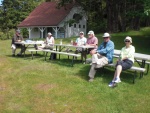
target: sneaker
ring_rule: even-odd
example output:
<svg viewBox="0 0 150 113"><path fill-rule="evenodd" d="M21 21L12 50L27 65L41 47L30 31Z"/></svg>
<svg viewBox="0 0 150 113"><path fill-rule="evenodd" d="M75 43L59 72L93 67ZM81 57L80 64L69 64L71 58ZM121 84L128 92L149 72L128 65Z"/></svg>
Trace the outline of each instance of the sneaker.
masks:
<svg viewBox="0 0 150 113"><path fill-rule="evenodd" d="M89 82L93 82L93 78L91 78L90 77Z"/></svg>
<svg viewBox="0 0 150 113"><path fill-rule="evenodd" d="M114 82L110 82L108 86L111 87L115 87L116 85L116 83Z"/></svg>
<svg viewBox="0 0 150 113"><path fill-rule="evenodd" d="M12 54L12 57L15 57L15 54Z"/></svg>
<svg viewBox="0 0 150 113"><path fill-rule="evenodd" d="M114 82L116 83L120 83L121 82L120 78L115 78Z"/></svg>
<svg viewBox="0 0 150 113"><path fill-rule="evenodd" d="M20 52L19 54L18 52L17 56L21 56Z"/></svg>

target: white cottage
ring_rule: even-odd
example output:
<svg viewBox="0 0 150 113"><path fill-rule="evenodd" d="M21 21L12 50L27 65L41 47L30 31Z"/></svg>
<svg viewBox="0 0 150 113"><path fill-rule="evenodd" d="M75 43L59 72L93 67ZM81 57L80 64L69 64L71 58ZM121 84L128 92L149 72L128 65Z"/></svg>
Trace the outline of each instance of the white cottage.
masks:
<svg viewBox="0 0 150 113"><path fill-rule="evenodd" d="M87 24L86 26L87 20L86 15L85 13L79 5L73 4L67 4L65 7L57 8L57 3L55 2L44 2L32 11L29 16L18 25L18 28L27 28L29 32L29 39L37 38L41 38L46 37L48 32L51 32L55 38L64 38L74 36L78 36L80 31L86 32Z"/></svg>

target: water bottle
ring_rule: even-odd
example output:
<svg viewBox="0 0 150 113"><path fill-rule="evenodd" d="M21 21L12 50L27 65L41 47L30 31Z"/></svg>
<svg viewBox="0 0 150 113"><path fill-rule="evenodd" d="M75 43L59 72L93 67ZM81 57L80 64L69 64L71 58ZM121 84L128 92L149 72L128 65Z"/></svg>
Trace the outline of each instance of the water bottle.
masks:
<svg viewBox="0 0 150 113"><path fill-rule="evenodd" d="M62 38L60 41L60 45L62 45Z"/></svg>
<svg viewBox="0 0 150 113"><path fill-rule="evenodd" d="M71 40L71 45L73 45L73 40Z"/></svg>

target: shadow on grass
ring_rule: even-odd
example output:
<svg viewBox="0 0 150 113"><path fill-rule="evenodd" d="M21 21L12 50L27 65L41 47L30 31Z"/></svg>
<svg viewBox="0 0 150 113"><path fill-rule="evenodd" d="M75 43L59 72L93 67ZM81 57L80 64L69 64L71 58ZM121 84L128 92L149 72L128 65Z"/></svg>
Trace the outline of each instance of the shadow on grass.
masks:
<svg viewBox="0 0 150 113"><path fill-rule="evenodd" d="M32 59L32 55L31 54L27 54L24 56L23 54L19 56L15 55L16 56L13 56L9 54L10 55L5 55L8 57L16 58L23 59ZM40 54L34 54L33 56L33 60L35 58L42 58L42 56L44 60L44 55Z"/></svg>
<svg viewBox="0 0 150 113"><path fill-rule="evenodd" d="M108 83L112 80L114 75L115 69L110 67L104 67L106 68L101 68L97 69L97 72L96 72L94 80L95 79L99 77L102 77L102 82L107 83ZM132 71L123 71L121 74L120 79L121 77L121 81L122 81L129 84L133 84L133 82L134 72ZM81 69L80 70L77 74L78 76L87 81L88 81L89 77L88 76L89 71L91 67L90 65L86 65ZM138 78L139 80L139 73L136 73L136 76L135 83Z"/></svg>
<svg viewBox="0 0 150 113"><path fill-rule="evenodd" d="M54 60L50 60L48 56L46 59L46 62L51 62L49 63L57 64L61 66L71 67L71 68L75 67L79 64L81 64L81 60L74 60L74 61L73 65L74 64L72 67L72 59L63 58L59 59L58 58Z"/></svg>

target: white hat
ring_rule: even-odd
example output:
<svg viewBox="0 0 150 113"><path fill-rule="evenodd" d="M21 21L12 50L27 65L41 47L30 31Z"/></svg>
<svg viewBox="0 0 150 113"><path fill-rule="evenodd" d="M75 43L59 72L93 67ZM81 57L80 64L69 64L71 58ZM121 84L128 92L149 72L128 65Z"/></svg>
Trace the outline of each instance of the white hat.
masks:
<svg viewBox="0 0 150 113"><path fill-rule="evenodd" d="M124 41L127 40L129 40L132 44L132 38L128 36L127 36Z"/></svg>
<svg viewBox="0 0 150 113"><path fill-rule="evenodd" d="M18 29L17 28L16 32L20 33L20 30Z"/></svg>
<svg viewBox="0 0 150 113"><path fill-rule="evenodd" d="M110 37L110 34L108 33L104 33L103 37Z"/></svg>
<svg viewBox="0 0 150 113"><path fill-rule="evenodd" d="M52 35L49 31L48 35Z"/></svg>
<svg viewBox="0 0 150 113"><path fill-rule="evenodd" d="M84 34L83 30L82 32L81 30L80 34Z"/></svg>
<svg viewBox="0 0 150 113"><path fill-rule="evenodd" d="M93 34L94 36L94 31L89 31L88 34Z"/></svg>

